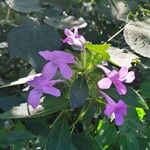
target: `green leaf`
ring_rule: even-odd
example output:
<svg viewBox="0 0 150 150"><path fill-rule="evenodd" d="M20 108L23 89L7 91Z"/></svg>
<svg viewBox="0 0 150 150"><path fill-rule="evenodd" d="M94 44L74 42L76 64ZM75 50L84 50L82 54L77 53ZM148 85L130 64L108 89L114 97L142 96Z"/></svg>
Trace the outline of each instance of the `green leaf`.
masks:
<svg viewBox="0 0 150 150"><path fill-rule="evenodd" d="M61 46L59 34L57 32L54 28L44 24L41 24L35 21L31 21L31 20L27 22L10 31L10 32L8 35L8 45L11 56L18 56L26 60L34 66L37 71L41 71L44 64L44 59L39 55L39 51L44 50L49 50L60 49L60 45Z"/></svg>
<svg viewBox="0 0 150 150"><path fill-rule="evenodd" d="M79 76L73 83L71 87L70 96L70 98L71 108L74 109L84 104L85 103L89 93L89 90L87 82L85 77L83 76Z"/></svg>
<svg viewBox="0 0 150 150"><path fill-rule="evenodd" d="M31 134L31 133L27 131L23 124L19 121L18 120L15 124L13 131L4 130L0 129L0 143L11 144L17 143L20 142L24 142L29 140L35 138L35 136Z"/></svg>
<svg viewBox="0 0 150 150"><path fill-rule="evenodd" d="M102 125L102 126L98 132L98 134L96 136L96 140L100 148L101 148L102 150L105 145L110 145L116 142L118 134L117 136L117 130L115 128L114 124L109 124L107 121L107 123Z"/></svg>
<svg viewBox="0 0 150 150"><path fill-rule="evenodd" d="M43 10L42 9L39 5L39 0L31 0L33 1L29 0L5 0L6 2L9 6L11 8L19 12L26 13L35 12Z"/></svg>
<svg viewBox="0 0 150 150"><path fill-rule="evenodd" d="M145 79L144 81L140 86L141 95L146 98L150 98L150 90L149 92L150 86L150 78Z"/></svg>
<svg viewBox="0 0 150 150"><path fill-rule="evenodd" d="M24 141L29 140L35 137L29 132L27 131L21 131L17 132L13 131L11 132L7 132L3 130L0 130L0 143L1 143L5 144L4 143L8 144L13 143L14 145L14 142L18 142L22 141L26 142Z"/></svg>
<svg viewBox="0 0 150 150"><path fill-rule="evenodd" d="M21 103L25 102L25 99L23 97L11 96L7 96L3 97L0 97L0 108L4 110L4 111L8 111L9 110L13 107L19 105Z"/></svg>
<svg viewBox="0 0 150 150"><path fill-rule="evenodd" d="M46 150L70 150L71 146L71 137L68 124L66 119L65 118L61 118L55 125L51 130L48 137L46 146Z"/></svg>
<svg viewBox="0 0 150 150"><path fill-rule="evenodd" d="M72 142L75 146L77 149L78 150L99 150L98 147L96 140L95 141L94 137L91 136L83 133L78 135L77 134L72 136Z"/></svg>
<svg viewBox="0 0 150 150"><path fill-rule="evenodd" d="M49 128L47 119L46 119L42 117L38 118L23 119L22 122L24 123L28 130L29 131L33 134L35 135L42 136L44 138L45 136L45 138L47 137L49 132Z"/></svg>
<svg viewBox="0 0 150 150"><path fill-rule="evenodd" d="M116 90L117 89L112 88L105 92L113 98L113 99L117 100L121 99L125 101L124 102L128 105L135 107L144 108L144 109L148 109L148 107L145 101L140 94L135 91L135 90L128 86L127 89L127 94L125 95L119 95Z"/></svg>
<svg viewBox="0 0 150 150"><path fill-rule="evenodd" d="M44 99L44 102L35 109L34 109L31 107L29 107L30 115L27 109L27 103L23 103L19 105L21 106L16 106L14 107L10 110L1 114L0 115L0 119L10 119L14 118L12 119L23 118L33 118L37 117L44 116L54 113L58 111L63 110L68 106L68 100L65 99L61 97L60 98L56 98L48 96Z"/></svg>
<svg viewBox="0 0 150 150"><path fill-rule="evenodd" d="M85 46L89 51L102 55L100 56L104 58L102 59L109 59L109 55L106 51L110 46L110 44L98 44L86 43Z"/></svg>

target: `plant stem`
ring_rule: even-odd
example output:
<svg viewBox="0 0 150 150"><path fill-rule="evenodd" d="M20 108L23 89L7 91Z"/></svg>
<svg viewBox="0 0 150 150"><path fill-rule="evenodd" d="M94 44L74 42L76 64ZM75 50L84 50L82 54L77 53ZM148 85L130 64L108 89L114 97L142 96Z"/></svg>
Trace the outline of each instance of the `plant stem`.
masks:
<svg viewBox="0 0 150 150"><path fill-rule="evenodd" d="M52 128L60 118L63 114L64 112L64 110L60 112L60 113L56 118L52 124L51 127Z"/></svg>
<svg viewBox="0 0 150 150"><path fill-rule="evenodd" d="M124 30L125 26L122 28L112 36L107 40L108 41L104 43L106 43L110 41L119 34Z"/></svg>

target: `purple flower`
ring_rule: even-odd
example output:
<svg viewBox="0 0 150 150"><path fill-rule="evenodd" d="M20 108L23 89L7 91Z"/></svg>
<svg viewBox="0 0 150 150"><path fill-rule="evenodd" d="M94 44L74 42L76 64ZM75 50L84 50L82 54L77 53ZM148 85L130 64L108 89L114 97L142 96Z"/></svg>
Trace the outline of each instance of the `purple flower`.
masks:
<svg viewBox="0 0 150 150"><path fill-rule="evenodd" d="M48 61L49 61L44 67L42 73L42 75L46 77L51 79L55 76L58 69L59 67L61 74L62 74L64 78L68 79L72 79L71 78L73 74L73 73L72 69L69 66L68 64L74 64L75 62L74 56L71 54L66 52L60 51L54 50L56 51L40 51L39 53L42 57Z"/></svg>
<svg viewBox="0 0 150 150"><path fill-rule="evenodd" d="M72 46L73 46L74 49L78 50L83 48L83 45L86 41L84 37L78 33L78 28L74 28L74 32L73 32L70 30L66 28L64 31L64 33L67 37L63 40L63 43L67 43Z"/></svg>
<svg viewBox="0 0 150 150"><path fill-rule="evenodd" d="M131 83L135 78L134 72L133 71L129 71L128 73L128 68L126 67L122 67L119 71L115 70L110 71L110 70L105 67L101 65L98 65L98 67L100 67L105 73L107 77L106 77L102 79L98 82L98 85L100 89L109 89L113 82L113 84L114 84L116 88L118 93L121 95L122 95L126 94L127 90L124 84L123 83L123 82L127 83Z"/></svg>
<svg viewBox="0 0 150 150"><path fill-rule="evenodd" d="M36 77L32 80L27 82L28 85L33 88L30 92L28 98L28 104L30 105L34 108L36 108L38 105L40 101L41 96L42 98L43 93L52 95L58 97L62 94L61 93L60 90L54 87L55 84L59 82L62 82L62 80L50 80L43 76L39 76L37 77Z"/></svg>
<svg viewBox="0 0 150 150"><path fill-rule="evenodd" d="M124 122L124 116L128 115L127 114L127 105L122 101L124 100L119 100L117 103L106 94L105 93L101 91L102 92L100 92L102 96L106 99L107 103L104 111L105 115L109 117L109 118L114 117L115 121L115 124L119 126L123 124Z"/></svg>

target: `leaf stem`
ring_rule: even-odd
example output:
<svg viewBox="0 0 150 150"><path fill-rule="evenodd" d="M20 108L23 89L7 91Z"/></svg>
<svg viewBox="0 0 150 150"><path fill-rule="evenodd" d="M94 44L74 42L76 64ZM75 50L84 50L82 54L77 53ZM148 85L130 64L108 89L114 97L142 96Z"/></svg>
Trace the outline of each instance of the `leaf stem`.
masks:
<svg viewBox="0 0 150 150"><path fill-rule="evenodd" d="M104 43L106 43L110 41L119 34L124 30L125 26L122 28L112 36Z"/></svg>

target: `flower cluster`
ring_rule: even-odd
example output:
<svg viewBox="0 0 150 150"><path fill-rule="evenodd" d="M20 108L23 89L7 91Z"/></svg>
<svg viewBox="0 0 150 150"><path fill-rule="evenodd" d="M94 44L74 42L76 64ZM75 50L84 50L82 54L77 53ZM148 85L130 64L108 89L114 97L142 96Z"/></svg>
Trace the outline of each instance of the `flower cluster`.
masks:
<svg viewBox="0 0 150 150"><path fill-rule="evenodd" d="M63 82L63 80L53 80L59 68L60 72L65 79L71 79L71 78L73 74L72 70L69 65L70 64L74 64L75 62L74 56L72 54L65 52L56 50L54 51L49 51L45 50L47 51L40 51L39 53L42 57L48 61L48 62L44 67L42 71L41 76L35 78L27 83L31 88L33 88L30 92L28 98L28 104L35 108L38 106L42 95L45 93L45 94L49 94L57 97L61 96L61 91L53 86L57 83Z"/></svg>
<svg viewBox="0 0 150 150"><path fill-rule="evenodd" d="M134 72L132 71L128 71L128 68L126 67L121 67L121 69L119 71L114 69L112 71L107 68L106 67L102 65L98 65L98 67L102 69L106 75L107 77L102 78L98 83L98 87L101 89L109 89L113 83L116 88L119 95L125 95L127 93L127 89L124 83L131 83L135 78ZM101 95L106 99L107 103L106 107L104 112L107 117L115 119L115 124L118 125L122 125L124 121L124 116L127 115L127 106L124 102L123 100L119 100L117 104L113 99L112 99L105 93L101 91L100 90Z"/></svg>
<svg viewBox="0 0 150 150"><path fill-rule="evenodd" d="M28 99L28 104L35 108L39 105L40 99L41 98L43 94L49 94L57 97L61 96L61 91L55 87L54 87L56 83L59 83L65 81L60 79L56 80L53 79L58 71L59 71L64 79L69 79L73 76L73 72L71 68L70 67L71 64L76 64L75 59L73 55L69 53L63 51L53 50L55 51L51 51L45 50L47 51L40 51L39 53L44 59L48 61L46 65L44 66L42 71L41 76L36 77L31 81L28 82L28 84L32 89L29 94ZM115 124L118 125L122 125L124 121L124 116L128 115L127 114L127 106L123 100L118 100L118 102L116 102L110 97L105 93L101 90L106 89L109 89L112 85L112 83L115 87L119 95L124 95L127 93L127 89L125 85L125 83L131 83L135 78L134 72L133 71L129 71L127 67L122 67L119 71L115 69L112 70L112 71L107 68L103 65L98 65L99 68L103 70L106 76L106 77L102 78L98 83L98 87L101 88L100 93L105 99L107 104L106 105L104 112L106 116L110 118L115 120ZM76 28L72 31L65 28L64 33L66 36L62 43L66 43L70 45L76 50L81 50L82 53L84 53L83 48L84 50L84 44L86 43L86 39L81 35L78 32L78 28Z"/></svg>

